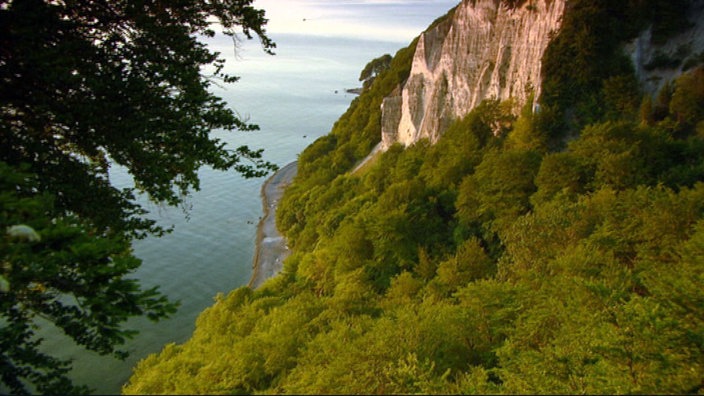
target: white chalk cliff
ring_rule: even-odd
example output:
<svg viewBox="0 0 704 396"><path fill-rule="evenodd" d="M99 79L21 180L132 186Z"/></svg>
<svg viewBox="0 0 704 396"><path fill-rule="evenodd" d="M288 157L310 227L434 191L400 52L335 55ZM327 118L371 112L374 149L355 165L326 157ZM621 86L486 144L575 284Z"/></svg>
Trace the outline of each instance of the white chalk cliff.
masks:
<svg viewBox="0 0 704 396"><path fill-rule="evenodd" d="M453 119L459 118L467 114L483 100L492 98L502 100L514 98L518 107L527 100L530 88L534 90L538 98L541 84L541 60L550 38L550 34L559 30L565 7L566 0L527 0L519 7L511 9L498 0L464 0L454 11L452 16L420 35L408 80L383 102L382 129L382 150L397 142L407 146L425 137L435 142Z"/></svg>

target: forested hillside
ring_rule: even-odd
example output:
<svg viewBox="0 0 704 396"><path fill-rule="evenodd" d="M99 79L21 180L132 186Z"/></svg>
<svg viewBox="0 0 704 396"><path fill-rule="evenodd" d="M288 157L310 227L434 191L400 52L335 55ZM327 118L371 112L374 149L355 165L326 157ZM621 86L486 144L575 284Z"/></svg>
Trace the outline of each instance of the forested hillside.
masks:
<svg viewBox="0 0 704 396"><path fill-rule="evenodd" d="M541 109L535 113L530 104L516 112L516 103L487 101L451 126L435 146L424 140L406 149L395 145L356 172L348 172L379 140L380 101L408 76L413 45L398 52L326 136L313 143L299 158L299 175L286 194L276 216L293 250L281 274L256 291L244 287L222 297L199 317L194 337L183 345L172 345L139 363L125 393L561 393L704 393L704 114L704 66L691 60L686 72L653 97L641 92L619 46L646 26L654 26L659 41L677 32L686 11L686 3L653 1L575 1L547 53ZM608 35L600 31L602 24L625 29Z"/></svg>

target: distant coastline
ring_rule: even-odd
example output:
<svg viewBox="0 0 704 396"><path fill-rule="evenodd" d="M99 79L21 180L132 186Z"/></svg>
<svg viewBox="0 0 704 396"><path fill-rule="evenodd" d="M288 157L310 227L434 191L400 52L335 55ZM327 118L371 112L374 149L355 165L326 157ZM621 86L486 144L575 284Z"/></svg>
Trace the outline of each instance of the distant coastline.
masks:
<svg viewBox="0 0 704 396"><path fill-rule="evenodd" d="M297 173L297 160L280 169L264 182L261 189L261 195L264 215L260 220L257 229L256 244L253 262L253 273L248 286L253 289L260 287L265 281L278 274L283 268L283 262L290 253L285 240L276 227L276 209L285 189L291 182Z"/></svg>

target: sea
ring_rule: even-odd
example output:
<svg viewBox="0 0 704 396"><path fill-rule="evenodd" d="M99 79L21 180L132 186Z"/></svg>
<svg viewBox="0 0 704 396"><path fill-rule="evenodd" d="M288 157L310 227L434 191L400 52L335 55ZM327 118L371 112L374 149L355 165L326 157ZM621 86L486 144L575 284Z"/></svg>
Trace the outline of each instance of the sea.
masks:
<svg viewBox="0 0 704 396"><path fill-rule="evenodd" d="M225 86L213 84L213 91L227 101L237 114L260 127L260 131L248 132L213 131L212 135L233 148L246 145L253 149L264 149L264 159L282 166L296 160L299 153L316 139L330 132L334 123L345 111L355 96L345 90L360 87L359 74L369 61L386 53L392 54L404 47L436 18L453 6L455 1L331 1L326 4L337 12L347 4L354 13L345 14L347 24L353 23L355 18L364 18L365 23L389 24L413 33L369 37L353 29L329 35L309 30L269 32L277 47L273 56L264 53L258 40L234 40L222 35L210 40L207 44L227 58L227 72L240 77L238 82ZM262 214L260 188L266 178L246 179L235 172L223 172L203 167L199 173L202 189L192 193L180 208L158 206L141 197L141 202L159 224L174 228L173 232L160 238L149 238L133 242L134 254L142 260L142 266L133 274L145 288L156 286L171 299L180 301L179 311L169 319L154 323L142 318L131 319L125 326L140 332L123 347L131 354L126 360L100 356L77 346L50 325L42 325L38 334L44 338L43 351L59 357L74 360L70 376L76 383L90 386L98 394L117 394L129 378L136 363L149 354L159 352L166 344L186 342L194 330L197 315L213 303L216 295L247 285L251 276L257 224ZM119 187L131 186L131 179L124 169L114 165L110 182ZM325 1L312 2L325 15ZM276 7L277 1L268 0L267 7ZM382 5L386 19L378 14Z"/></svg>

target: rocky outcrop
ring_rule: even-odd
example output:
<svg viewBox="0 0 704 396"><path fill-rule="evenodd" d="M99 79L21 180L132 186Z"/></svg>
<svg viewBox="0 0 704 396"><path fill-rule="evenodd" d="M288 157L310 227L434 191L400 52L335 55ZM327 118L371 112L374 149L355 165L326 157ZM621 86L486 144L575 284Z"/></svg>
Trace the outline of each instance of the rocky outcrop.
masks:
<svg viewBox="0 0 704 396"><path fill-rule="evenodd" d="M704 63L704 0L697 0L692 2L687 13L691 26L673 37L668 38L667 42L660 44L654 44L651 37L652 33L650 28L646 29L634 40L625 46L625 50L631 59L642 90L655 96L665 84L675 79L693 66Z"/></svg>
<svg viewBox="0 0 704 396"><path fill-rule="evenodd" d="M528 0L518 7L512 9L499 0L464 0L454 11L453 15L420 35L416 48L408 81L393 94L384 100L382 112L382 147L387 148L397 141L407 146L425 137L435 142L452 120L463 116L485 99L493 98L502 100L514 98L518 107L526 101L531 89L535 90L538 98L541 84L541 58L548 44L551 32L558 31L567 0Z"/></svg>

